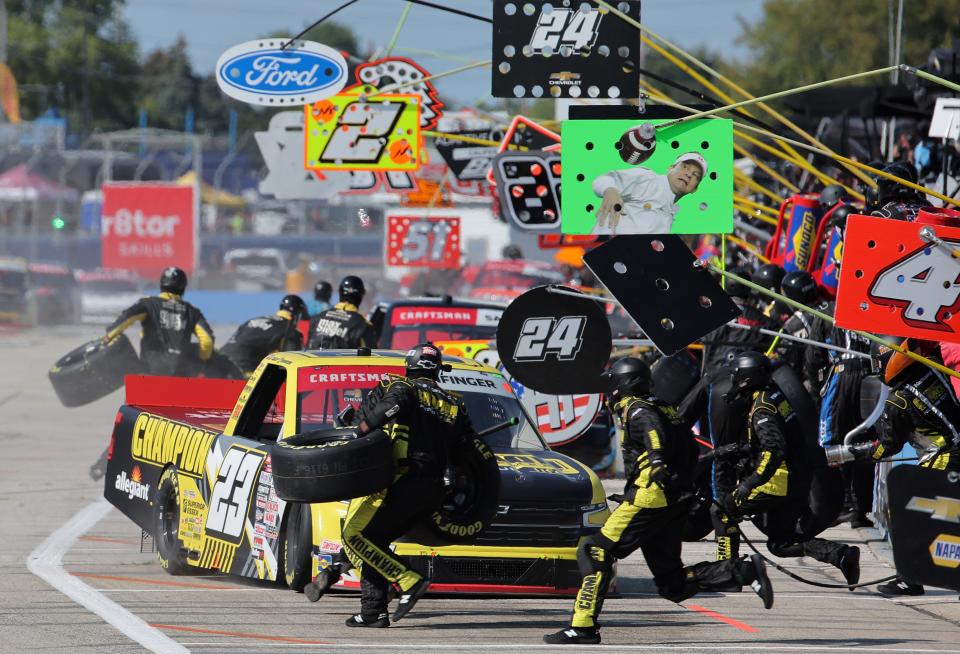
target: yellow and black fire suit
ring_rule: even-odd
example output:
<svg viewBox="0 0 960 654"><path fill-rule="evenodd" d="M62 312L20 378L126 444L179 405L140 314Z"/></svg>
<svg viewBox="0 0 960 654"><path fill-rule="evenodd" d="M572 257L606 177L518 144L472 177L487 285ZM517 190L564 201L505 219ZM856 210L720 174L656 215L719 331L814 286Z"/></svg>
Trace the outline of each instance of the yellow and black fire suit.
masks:
<svg viewBox="0 0 960 654"><path fill-rule="evenodd" d="M458 439L474 431L465 406L460 398L443 390L431 379L390 376L369 393L358 414L359 425L372 429L383 427L388 430L393 441L393 455L398 469L393 484L383 491L351 501L343 528L343 553L361 573L361 614L364 620L373 621L386 612L388 604L388 585L393 582L406 592L423 578L393 553L389 544L438 507L442 500L443 472L448 454Z"/></svg>
<svg viewBox="0 0 960 654"><path fill-rule="evenodd" d="M692 436L675 408L651 396L626 396L613 407L622 424L622 448L628 476L624 501L614 510L598 534L587 539L578 550L578 563L583 580L574 605L571 627L582 629L595 629L609 584L614 562L640 549L653 575L659 594L677 603L705 590L728 590L732 587L739 588L756 580L753 566L747 561L702 562L690 567L684 567L681 557L683 527L689 509L697 452Z"/></svg>
<svg viewBox="0 0 960 654"><path fill-rule="evenodd" d="M142 323L141 358L147 365L152 374L165 375L190 375L200 362L205 362L211 357L214 347L213 331L200 310L173 293L161 292L158 296L142 298L123 312L107 329L106 339L113 339L137 322ZM193 335L197 340L196 355L191 345Z"/></svg>
<svg viewBox="0 0 960 654"><path fill-rule="evenodd" d="M359 347L375 348L377 344L376 332L373 326L360 312L356 305L346 302L339 302L332 308L322 312L313 317L310 322L309 349L355 349Z"/></svg>
<svg viewBox="0 0 960 654"><path fill-rule="evenodd" d="M740 482L730 495L720 498L720 504L726 509L724 514L714 510L718 561L739 556L740 533L738 523L743 516L755 516L754 522L767 537L767 549L777 557L807 556L839 567L847 546L815 537L824 526L815 514L815 507L811 506L810 486L816 464L807 453L807 448L814 444L805 444L796 412L784 394L772 383L754 393L746 424L746 441L748 449L739 462Z"/></svg>
<svg viewBox="0 0 960 654"><path fill-rule="evenodd" d="M252 374L264 357L278 351L301 350L303 347L302 336L296 328L292 314L285 310L280 310L273 316L267 316L251 319L241 325L221 349L221 353L230 359L247 378Z"/></svg>
<svg viewBox="0 0 960 654"><path fill-rule="evenodd" d="M894 386L886 401L884 410L876 426L879 438L860 458L874 461L892 456L900 452L907 441L917 450L922 466L940 470L960 471L960 409L950 383L942 373L919 363L913 363L894 380ZM939 357L929 356L932 360L940 362Z"/></svg>

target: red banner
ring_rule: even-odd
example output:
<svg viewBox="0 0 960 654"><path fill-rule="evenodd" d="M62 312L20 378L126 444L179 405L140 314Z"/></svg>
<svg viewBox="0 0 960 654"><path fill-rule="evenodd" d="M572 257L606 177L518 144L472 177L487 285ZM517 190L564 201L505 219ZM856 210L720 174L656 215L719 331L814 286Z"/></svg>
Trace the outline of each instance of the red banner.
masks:
<svg viewBox="0 0 960 654"><path fill-rule="evenodd" d="M387 265L396 266L410 266L432 268L460 268L460 217L388 215L387 220Z"/></svg>
<svg viewBox="0 0 960 654"><path fill-rule="evenodd" d="M180 267L189 274L193 273L196 251L195 205L194 188L166 182L106 184L102 187L103 203L101 223L101 260L103 268L131 270L145 277L153 277L168 266Z"/></svg>
<svg viewBox="0 0 960 654"><path fill-rule="evenodd" d="M856 215L848 218L845 236L835 320L840 327L888 335L960 342L960 260L952 255L960 246L960 228ZM942 242L939 246L921 238L920 230L929 227Z"/></svg>

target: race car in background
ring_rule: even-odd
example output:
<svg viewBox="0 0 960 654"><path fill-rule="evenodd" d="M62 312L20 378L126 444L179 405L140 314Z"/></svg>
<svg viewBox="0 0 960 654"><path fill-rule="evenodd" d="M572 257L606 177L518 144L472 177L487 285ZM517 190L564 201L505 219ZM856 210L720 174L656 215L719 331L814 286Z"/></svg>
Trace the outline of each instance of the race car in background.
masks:
<svg viewBox="0 0 960 654"><path fill-rule="evenodd" d="M33 324L35 320L35 306L32 301L29 291L29 273L26 260L21 258L9 257L1 257L0 262L0 322L22 324Z"/></svg>
<svg viewBox="0 0 960 654"><path fill-rule="evenodd" d="M49 263L30 263L28 267L30 274L30 292L36 304L36 324L72 324L80 321L80 293L73 272L65 266Z"/></svg>
<svg viewBox="0 0 960 654"><path fill-rule="evenodd" d="M405 350L425 341L479 340L488 341L496 338L496 329L506 305L498 303L456 298L447 295L442 297L409 298L391 302L379 302L369 314L368 318L377 332L379 345L384 348Z"/></svg>
<svg viewBox="0 0 960 654"><path fill-rule="evenodd" d="M119 409L110 443L104 496L153 538L160 563L170 574L215 571L267 581L283 577L292 589L301 590L341 549L341 528L350 502L307 504L283 502L275 493L271 456L278 439L331 427L344 408L359 406L365 394L389 373L403 374L404 353L384 350L357 351L285 352L268 355L246 383L226 380L128 376L126 404ZM599 479L586 466L549 449L501 374L472 360L449 357L452 369L440 375L441 386L462 396L478 432L516 417L517 424L484 437L497 459L501 483L496 515L488 527L469 543L452 544L426 521L395 543L396 552L408 558L414 568L432 579L432 590L442 592L554 594L575 595L580 579L575 555L584 538L596 533L610 514ZM356 587L359 581L353 572L340 581L342 587Z"/></svg>
<svg viewBox="0 0 960 654"><path fill-rule="evenodd" d="M567 281L559 265L533 261L508 259L487 261L471 276L472 280L463 284L455 291L459 295L465 295L472 299L502 302L508 302L532 287L553 284L562 284Z"/></svg>
<svg viewBox="0 0 960 654"><path fill-rule="evenodd" d="M113 321L121 312L135 303L143 294L142 284L136 276L123 271L94 270L92 271L80 271L76 275L80 290L81 312L81 321L87 323L108 323Z"/></svg>

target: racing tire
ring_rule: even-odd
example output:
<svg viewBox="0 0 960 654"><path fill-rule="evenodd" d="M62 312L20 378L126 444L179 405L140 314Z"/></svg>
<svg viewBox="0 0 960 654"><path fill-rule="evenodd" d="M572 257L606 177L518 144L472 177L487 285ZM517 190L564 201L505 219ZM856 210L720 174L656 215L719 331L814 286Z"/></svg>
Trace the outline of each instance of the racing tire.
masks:
<svg viewBox="0 0 960 654"><path fill-rule="evenodd" d="M287 586L292 590L299 593L303 591L306 584L310 582L312 577L312 520L310 504L291 503L284 519L285 524L281 548L281 570Z"/></svg>
<svg viewBox="0 0 960 654"><path fill-rule="evenodd" d="M781 365L775 369L772 375L772 380L784 395L796 413L803 436L803 450L809 469L814 470L826 467L827 463L823 447L819 443L819 413L812 397L806 389L797 373L789 365Z"/></svg>
<svg viewBox="0 0 960 654"><path fill-rule="evenodd" d="M450 464L455 472L454 486L445 493L440 506L425 518L426 527L438 537L450 543L463 543L472 541L488 527L494 518L498 509L500 493L500 472L495 455L482 439L474 437L466 439L462 445L454 450Z"/></svg>
<svg viewBox="0 0 960 654"><path fill-rule="evenodd" d="M393 442L383 430L375 430L357 439L354 428L331 428L294 436L277 442L271 452L275 491L280 498L286 501L312 503L346 500L369 495L387 488L394 480Z"/></svg>
<svg viewBox="0 0 960 654"><path fill-rule="evenodd" d="M652 388L655 396L673 406L679 406L687 394L700 380L700 363L686 351L673 355L660 357L658 361L651 366Z"/></svg>
<svg viewBox="0 0 960 654"><path fill-rule="evenodd" d="M129 339L122 334L105 344L98 339L87 343L73 350L57 360L48 372L48 377L61 403L67 408L85 405L101 398L122 387L127 374L146 373L146 367L137 355Z"/></svg>
<svg viewBox="0 0 960 654"><path fill-rule="evenodd" d="M204 378L230 379L237 380L246 379L243 373L238 366L225 355L218 350L214 350L211 356L202 368Z"/></svg>
<svg viewBox="0 0 960 654"><path fill-rule="evenodd" d="M175 467L171 466L164 470L157 484L157 492L154 508L154 526L153 535L157 557L162 568L170 575L183 575L191 573L191 569L187 562L185 549L181 547L179 538L180 508L179 486Z"/></svg>

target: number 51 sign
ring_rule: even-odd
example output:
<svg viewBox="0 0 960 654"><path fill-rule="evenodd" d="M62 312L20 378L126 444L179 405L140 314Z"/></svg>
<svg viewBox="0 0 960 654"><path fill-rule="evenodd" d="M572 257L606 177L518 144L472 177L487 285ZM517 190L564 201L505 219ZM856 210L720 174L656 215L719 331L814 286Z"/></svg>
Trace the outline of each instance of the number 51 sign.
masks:
<svg viewBox="0 0 960 654"><path fill-rule="evenodd" d="M940 224L925 225L923 211L917 223L855 215L848 218L845 234L835 319L839 326L849 329L858 329L874 333L941 341L960 342L960 260L951 253L960 246L960 227L947 227ZM938 245L922 239L919 232L926 226L933 230L943 243Z"/></svg>
<svg viewBox="0 0 960 654"><path fill-rule="evenodd" d="M432 216L387 215L387 245L386 249L387 265L435 268L458 268L460 264L460 217Z"/></svg>

